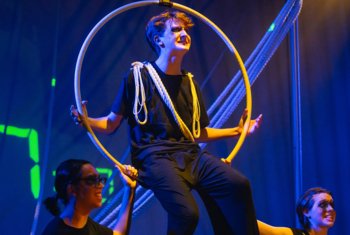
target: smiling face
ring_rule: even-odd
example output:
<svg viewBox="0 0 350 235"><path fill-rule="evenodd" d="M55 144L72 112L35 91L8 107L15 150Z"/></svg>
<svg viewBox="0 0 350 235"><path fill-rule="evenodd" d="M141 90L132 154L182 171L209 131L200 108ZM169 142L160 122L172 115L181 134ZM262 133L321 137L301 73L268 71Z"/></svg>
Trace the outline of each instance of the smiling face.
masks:
<svg viewBox="0 0 350 235"><path fill-rule="evenodd" d="M81 176L79 179L79 181L75 187L76 205L82 208L89 210L100 207L102 204L102 188L103 190L105 180L100 178L98 173L96 169L90 164L84 164L81 169Z"/></svg>
<svg viewBox="0 0 350 235"><path fill-rule="evenodd" d="M309 211L304 213L306 217L308 217L310 224L310 229L325 228L329 228L333 226L335 221L336 213L332 196L326 193L321 193L313 195L312 199L314 203L312 207Z"/></svg>
<svg viewBox="0 0 350 235"><path fill-rule="evenodd" d="M156 36L155 40L161 49L161 53L173 54L176 53L184 54L188 51L189 51L191 44L191 38L187 31L187 30L184 25L184 23L179 20L175 19L170 19L166 21L166 27L164 32L162 36Z"/></svg>
<svg viewBox="0 0 350 235"><path fill-rule="evenodd" d="M182 12L178 11L171 11L167 10L157 15L152 17L148 22L146 28L146 37L147 41L151 47L157 54L159 56L161 51L161 47L165 45L160 44L159 38L165 36L165 32L167 29L169 34L169 23L171 26L172 22L177 23L181 25L183 29L188 30L194 26L192 19L186 14Z"/></svg>

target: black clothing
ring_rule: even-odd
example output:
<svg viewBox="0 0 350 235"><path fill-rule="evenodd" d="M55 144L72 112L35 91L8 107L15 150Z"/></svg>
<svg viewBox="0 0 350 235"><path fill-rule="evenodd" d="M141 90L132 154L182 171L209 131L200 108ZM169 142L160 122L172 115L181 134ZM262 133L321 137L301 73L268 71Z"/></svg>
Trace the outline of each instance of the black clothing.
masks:
<svg viewBox="0 0 350 235"><path fill-rule="evenodd" d="M211 220L215 234L225 235L228 234L258 234L256 225L256 221L250 186L248 180L237 171L225 164L219 159L204 151L195 154L180 152L172 154L155 154L146 158L143 165L147 169L142 174L141 178L145 185L152 190L168 213L168 234L191 235L195 230L198 219L198 208L191 192L192 189L197 190L205 205Z"/></svg>
<svg viewBox="0 0 350 235"><path fill-rule="evenodd" d="M144 125L139 125L135 120L133 110L135 95L135 85L132 71L124 78L119 90L118 94L112 107L112 112L123 115L128 121L131 137L132 153L133 161L141 161L147 156L155 152L163 151L166 152L170 151L175 152L185 147L197 149L198 145L185 138L175 121L170 111L160 96L150 76L144 67L141 72L146 95L146 104L148 111L148 122ZM155 63L151 63L157 71L172 101L177 112L190 130L192 129L192 118L193 110L192 97L190 87L190 81L186 75L166 75L157 67ZM194 80L200 107L200 126L203 128L209 125L209 121L200 91ZM140 121L144 119L143 111L139 116Z"/></svg>
<svg viewBox="0 0 350 235"><path fill-rule="evenodd" d="M135 96L135 85L132 71L125 78L112 107L112 112L123 115L128 121L131 136L132 152L131 150L133 164L139 171L139 181L141 185L152 190L168 213L168 234L177 234L182 235L193 234L198 220L198 208L191 192L192 188L197 190L207 208L215 233L220 235L233 234L256 235L258 231L249 181L237 171L225 164L219 159L206 152L202 152L198 144L186 139L174 119L169 109L160 96L146 68L142 68L141 74L146 95L146 104L148 112L148 120L145 125L141 125L136 122L133 112L133 108ZM193 105L189 79L185 74L176 76L164 74L156 65L152 63L170 96L176 110L189 129L192 130L192 123ZM199 88L195 82L200 109L200 125L202 129L209 125L209 121ZM144 121L144 113L140 113L139 119Z"/></svg>
<svg viewBox="0 0 350 235"><path fill-rule="evenodd" d="M101 225L89 218L86 224L83 228L76 228L66 225L63 220L59 217L56 217L48 223L43 232L42 235L113 235L113 231L110 229L106 227Z"/></svg>

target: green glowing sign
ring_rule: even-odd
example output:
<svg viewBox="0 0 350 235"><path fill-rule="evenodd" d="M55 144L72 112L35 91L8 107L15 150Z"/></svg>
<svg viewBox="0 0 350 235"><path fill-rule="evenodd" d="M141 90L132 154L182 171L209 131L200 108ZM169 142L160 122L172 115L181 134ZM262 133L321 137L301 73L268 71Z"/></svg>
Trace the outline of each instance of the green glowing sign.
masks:
<svg viewBox="0 0 350 235"><path fill-rule="evenodd" d="M110 178L113 172L111 169L105 168L96 168L97 171L101 174L106 174L108 179L109 178ZM110 182L108 192L110 196L113 193L114 189L114 180L111 180ZM103 197L102 202L103 203L107 200L105 199L107 198Z"/></svg>
<svg viewBox="0 0 350 235"><path fill-rule="evenodd" d="M6 126L0 124L0 134L3 134L20 138L24 138L28 139L29 155L30 159L34 162L34 166L30 169L30 173L31 191L35 199L38 199L40 188L40 177L39 154L39 147L38 134L35 129L25 128L20 128L12 126ZM101 174L105 174L108 178L112 176L113 171L108 168L95 168ZM108 194L111 195L114 191L114 180L111 180L109 186L108 190ZM53 172L53 176L55 176L55 172ZM103 202L107 199L103 198Z"/></svg>
<svg viewBox="0 0 350 235"><path fill-rule="evenodd" d="M2 125L0 123L0 133L3 134L20 138L26 138L28 139L29 151L29 156L34 163L34 165L30 170L31 191L35 199L37 199L39 195L40 187L40 168L38 164L39 164L39 149L38 134L36 130L34 129L24 128L20 128L12 126L8 126Z"/></svg>
<svg viewBox="0 0 350 235"><path fill-rule="evenodd" d="M108 179L109 178L110 178L113 172L111 169L107 168L96 168L97 171L101 174L106 174ZM114 180L111 180L109 184L109 188L108 190L110 196L114 191Z"/></svg>
<svg viewBox="0 0 350 235"><path fill-rule="evenodd" d="M51 80L51 87L55 87L56 85L56 78L53 77Z"/></svg>

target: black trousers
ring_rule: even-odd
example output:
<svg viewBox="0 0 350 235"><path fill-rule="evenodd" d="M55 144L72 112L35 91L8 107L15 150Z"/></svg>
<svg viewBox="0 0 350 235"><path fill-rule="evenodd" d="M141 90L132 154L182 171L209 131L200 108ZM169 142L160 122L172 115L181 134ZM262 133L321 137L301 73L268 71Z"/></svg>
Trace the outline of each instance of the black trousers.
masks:
<svg viewBox="0 0 350 235"><path fill-rule="evenodd" d="M230 234L239 235L252 235L259 234L258 231L255 213L249 181L241 174L236 170L225 164L219 159L206 152L202 152L198 154L179 153L171 154L153 155L146 157L139 172L139 177L141 182L145 187L150 188L168 213L168 234L185 235L194 233L198 220L198 207L191 192L192 189L197 190L203 201L210 217L215 234L220 235Z"/></svg>

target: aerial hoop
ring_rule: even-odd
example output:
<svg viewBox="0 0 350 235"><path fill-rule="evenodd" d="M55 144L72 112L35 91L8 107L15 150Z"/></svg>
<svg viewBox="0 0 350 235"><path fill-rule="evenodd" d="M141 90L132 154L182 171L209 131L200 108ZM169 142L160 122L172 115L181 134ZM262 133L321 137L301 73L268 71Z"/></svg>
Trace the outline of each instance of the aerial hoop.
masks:
<svg viewBox="0 0 350 235"><path fill-rule="evenodd" d="M235 56L243 76L246 93L246 103L247 115L243 129L243 130L233 150L225 160L226 163L231 163L232 160L238 152L242 145L248 132L249 126L251 120L252 102L251 92L249 79L243 62L238 52L232 43L220 28L219 28L211 21L203 15L196 11L188 7L166 0L146 0L144 1L140 1L128 4L118 8L107 15L98 22L90 32L84 41L79 53L75 67L74 84L75 97L77 108L82 117L83 124L87 130L88 135L93 143L105 158L113 163L120 169L124 169L123 165L111 155L98 139L88 122L86 117L88 117L87 110L83 109L80 88L80 78L82 65L86 51L90 43L99 30L108 22L113 18L122 13L132 9L152 5L160 5L174 8L180 10L198 18L200 20L209 26L224 42L228 48Z"/></svg>

